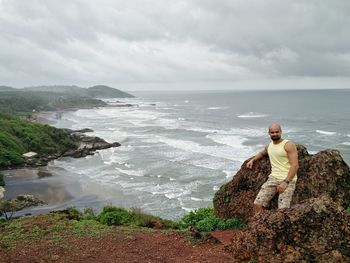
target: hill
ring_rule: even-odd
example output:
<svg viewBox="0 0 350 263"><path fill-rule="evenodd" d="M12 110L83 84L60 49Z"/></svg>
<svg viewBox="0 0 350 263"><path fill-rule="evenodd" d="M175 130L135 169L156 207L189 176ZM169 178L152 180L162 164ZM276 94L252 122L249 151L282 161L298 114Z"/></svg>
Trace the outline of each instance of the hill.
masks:
<svg viewBox="0 0 350 263"><path fill-rule="evenodd" d="M59 110L77 108L87 108L100 106L104 106L107 104L100 100L86 96L82 96L74 94L60 93L55 92L39 91L34 91L17 90L13 91L8 91L0 92L0 112L20 116L26 116L30 115L35 112L46 110Z"/></svg>
<svg viewBox="0 0 350 263"><path fill-rule="evenodd" d="M28 87L24 88L25 91L46 92L58 93L63 94L79 96L83 96L95 98L120 98L135 97L132 95L127 93L120 90L103 85L98 85L87 88L82 88L75 85L69 85L71 86L63 85L54 85L50 86L40 86Z"/></svg>
<svg viewBox="0 0 350 263"><path fill-rule="evenodd" d="M4 86L0 86L0 92L9 91L16 91L19 89L12 88L14 87L6 86L2 85Z"/></svg>
<svg viewBox="0 0 350 263"><path fill-rule="evenodd" d="M22 90L26 91L43 92L50 92L64 94L71 94L78 95L82 93L82 88L79 87L75 85L50 85L46 86L45 85L41 86L36 86L26 87Z"/></svg>
<svg viewBox="0 0 350 263"><path fill-rule="evenodd" d="M92 97L97 98L125 98L134 97L134 96L130 94L114 88L108 87L110 86L101 85L98 85L90 87L87 90L87 94Z"/></svg>

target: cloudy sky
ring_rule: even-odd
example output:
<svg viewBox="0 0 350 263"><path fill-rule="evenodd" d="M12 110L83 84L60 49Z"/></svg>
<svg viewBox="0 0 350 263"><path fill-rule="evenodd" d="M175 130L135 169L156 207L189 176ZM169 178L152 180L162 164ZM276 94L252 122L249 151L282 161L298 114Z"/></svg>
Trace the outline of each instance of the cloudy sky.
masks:
<svg viewBox="0 0 350 263"><path fill-rule="evenodd" d="M74 84L84 86L103 84L129 89L160 88L200 89L219 88L350 88L350 0L309 1L254 0L127 0L0 0L0 85L8 85L18 87L47 84Z"/></svg>

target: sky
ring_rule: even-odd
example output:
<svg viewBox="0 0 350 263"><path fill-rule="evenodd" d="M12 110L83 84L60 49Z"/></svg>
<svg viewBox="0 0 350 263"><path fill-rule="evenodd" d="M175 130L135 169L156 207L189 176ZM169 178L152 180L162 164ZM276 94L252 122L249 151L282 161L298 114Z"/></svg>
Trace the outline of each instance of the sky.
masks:
<svg viewBox="0 0 350 263"><path fill-rule="evenodd" d="M268 89L331 88L350 88L350 1L346 0L305 1L257 0L127 0L0 0L0 85L7 85L19 88L26 86L41 85L77 85L86 87L98 84L103 84L127 90L158 89Z"/></svg>

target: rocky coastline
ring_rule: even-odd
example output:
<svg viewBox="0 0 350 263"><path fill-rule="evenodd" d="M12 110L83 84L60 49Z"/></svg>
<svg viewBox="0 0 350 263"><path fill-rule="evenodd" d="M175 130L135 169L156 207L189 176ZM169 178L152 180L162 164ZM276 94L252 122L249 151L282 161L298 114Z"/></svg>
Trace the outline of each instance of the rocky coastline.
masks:
<svg viewBox="0 0 350 263"><path fill-rule="evenodd" d="M34 167L45 166L51 161L63 157L67 157L78 158L85 157L89 155L93 155L97 150L107 149L113 147L119 147L121 144L117 142L109 143L102 139L98 137L92 136L87 136L85 133L94 131L90 129L73 130L69 129L64 129L69 136L71 136L74 140L78 142L77 147L69 149L69 150L63 153L58 153L47 155L37 155L31 158L25 159L24 167Z"/></svg>
<svg viewBox="0 0 350 263"><path fill-rule="evenodd" d="M35 154L32 156L24 159L24 165L13 167L9 167L11 170L27 168L38 168L37 173L39 178L51 176L52 174L45 169L49 162L53 160L65 157L80 158L95 154L96 151L113 147L119 147L121 144L117 142L109 143L101 138L94 136L89 136L84 133L93 132L93 130L87 128L79 130L64 129L67 134L77 142L76 147L70 149L62 153L58 153L46 155L41 155ZM33 206L45 205L46 203L33 195L23 194L7 200L3 200L6 187L0 186L0 206L0 211L9 210L12 212L18 211ZM2 203L4 207L1 208Z"/></svg>

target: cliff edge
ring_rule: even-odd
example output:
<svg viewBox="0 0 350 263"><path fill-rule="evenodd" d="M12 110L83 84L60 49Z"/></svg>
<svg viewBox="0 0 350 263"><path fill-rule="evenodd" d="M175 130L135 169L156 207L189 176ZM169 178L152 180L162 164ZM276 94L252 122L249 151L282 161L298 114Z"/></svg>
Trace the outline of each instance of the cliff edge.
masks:
<svg viewBox="0 0 350 263"><path fill-rule="evenodd" d="M349 168L342 158L337 150L327 150L321 151L314 155L310 155L304 146L298 145L299 168L297 184L290 209L277 209L277 198L273 199L269 208L257 216L253 216L253 202L262 184L266 181L270 171L270 163L268 157L255 162L252 169L246 169L246 161L231 181L221 187L214 197L214 208L217 215L225 218L238 217L249 222L245 230L237 232L231 239L231 243L227 245L227 249L231 251L238 262L246 262L253 260L260 262L350 262L350 214L344 210L350 205L350 172Z"/></svg>

